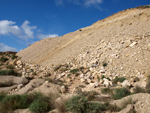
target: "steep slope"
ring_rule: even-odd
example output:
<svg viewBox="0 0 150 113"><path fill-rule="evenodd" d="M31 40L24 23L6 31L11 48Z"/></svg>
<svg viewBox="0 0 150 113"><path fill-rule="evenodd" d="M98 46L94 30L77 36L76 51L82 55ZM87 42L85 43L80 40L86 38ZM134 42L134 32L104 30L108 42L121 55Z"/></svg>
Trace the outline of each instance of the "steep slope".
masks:
<svg viewBox="0 0 150 113"><path fill-rule="evenodd" d="M100 66L105 61L115 68L111 71L118 71L117 68L122 71L124 67L126 72L128 69L139 72L147 72L150 68L150 57L149 59L150 53L150 8L135 8L131 9L125 10L97 22L90 26L65 35L60 37L43 39L43 40L36 42L32 45L16 54L20 56L22 61L30 63L37 64L45 66L51 66L52 64L56 65L62 63L70 61L74 58L77 60L76 64L79 65L89 66L91 61L98 59L96 63ZM87 53L91 52L91 54Z"/></svg>

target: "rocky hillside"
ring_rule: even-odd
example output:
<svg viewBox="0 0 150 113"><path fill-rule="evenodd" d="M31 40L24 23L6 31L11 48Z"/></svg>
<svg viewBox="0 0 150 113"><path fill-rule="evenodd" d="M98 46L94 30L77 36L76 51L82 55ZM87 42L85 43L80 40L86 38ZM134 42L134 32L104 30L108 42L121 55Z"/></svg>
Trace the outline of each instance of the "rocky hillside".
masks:
<svg viewBox="0 0 150 113"><path fill-rule="evenodd" d="M0 52L0 113L6 113L10 112L19 113L29 113L33 112L38 113L38 112L47 113L64 113L68 112L71 113L75 112L92 113L149 113L150 105L150 27L150 6L144 6L136 8L130 9L122 11L107 18L99 21L90 26L65 35L60 37L43 39L43 40L36 42L32 45L16 54L11 52Z"/></svg>
<svg viewBox="0 0 150 113"><path fill-rule="evenodd" d="M142 8L137 8L129 9L122 11L107 18L99 21L90 26L65 35L60 37L44 39L35 43L17 54L23 62L29 62L27 63L37 64L50 67L54 65L60 64L68 62L72 62L76 67L81 66L88 67L93 66L100 69L104 62L107 64L108 75L109 74L135 75L147 74L150 68L150 57L149 59L150 53L150 8L146 8L140 7Z"/></svg>

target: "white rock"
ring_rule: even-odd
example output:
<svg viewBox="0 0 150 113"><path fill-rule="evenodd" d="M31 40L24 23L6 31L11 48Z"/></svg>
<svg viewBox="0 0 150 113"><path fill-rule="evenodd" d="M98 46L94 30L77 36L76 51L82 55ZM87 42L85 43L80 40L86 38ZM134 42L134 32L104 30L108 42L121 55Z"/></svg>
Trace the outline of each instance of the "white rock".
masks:
<svg viewBox="0 0 150 113"><path fill-rule="evenodd" d="M105 73L105 69L101 69L100 71L101 73Z"/></svg>
<svg viewBox="0 0 150 113"><path fill-rule="evenodd" d="M80 74L80 78L83 78L84 76L84 74Z"/></svg>
<svg viewBox="0 0 150 113"><path fill-rule="evenodd" d="M21 60L19 60L15 63L18 65L21 65L22 64Z"/></svg>
<svg viewBox="0 0 150 113"><path fill-rule="evenodd" d="M95 88L95 83L90 83L90 87Z"/></svg>
<svg viewBox="0 0 150 113"><path fill-rule="evenodd" d="M102 80L104 80L103 85L107 87L111 86L112 84L112 82L105 78Z"/></svg>
<svg viewBox="0 0 150 113"><path fill-rule="evenodd" d="M85 79L83 78L81 78L81 82L85 82Z"/></svg>
<svg viewBox="0 0 150 113"><path fill-rule="evenodd" d="M131 86L131 84L128 80L124 80L122 84L123 87Z"/></svg>
<svg viewBox="0 0 150 113"><path fill-rule="evenodd" d="M66 92L66 90L65 86L61 86L61 92L64 93Z"/></svg>
<svg viewBox="0 0 150 113"><path fill-rule="evenodd" d="M128 46L132 47L137 44L137 42L134 42Z"/></svg>
<svg viewBox="0 0 150 113"><path fill-rule="evenodd" d="M91 80L89 79L86 80L88 81L86 82L91 83Z"/></svg>
<svg viewBox="0 0 150 113"><path fill-rule="evenodd" d="M95 82L95 86L98 87L99 85L99 83L97 82Z"/></svg>

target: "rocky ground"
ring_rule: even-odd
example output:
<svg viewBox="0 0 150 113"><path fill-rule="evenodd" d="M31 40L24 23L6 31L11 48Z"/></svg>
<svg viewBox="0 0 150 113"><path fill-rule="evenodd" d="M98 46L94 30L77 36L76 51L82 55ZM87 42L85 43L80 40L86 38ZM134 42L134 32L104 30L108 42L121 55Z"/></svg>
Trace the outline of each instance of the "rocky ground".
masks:
<svg viewBox="0 0 150 113"><path fill-rule="evenodd" d="M35 43L19 53L8 52L0 54L0 90L1 94L15 95L30 94L34 92L40 92L47 96L51 93L60 95L54 100L54 104L60 105L60 103L65 104L63 102L74 95L83 95L90 99L89 102L96 102L109 103L118 108L110 108L110 106L102 112L107 113L115 112L124 113L148 113L150 106L149 97L150 99L150 57L150 8L144 8L140 8L128 9L128 10L120 12L105 19L97 22L91 26L86 28L83 28L75 32L64 35L64 36L52 39L45 39ZM16 109L14 113L30 113L30 109ZM50 113L55 112L59 113L61 112L57 105ZM121 92L121 97L118 93Z"/></svg>

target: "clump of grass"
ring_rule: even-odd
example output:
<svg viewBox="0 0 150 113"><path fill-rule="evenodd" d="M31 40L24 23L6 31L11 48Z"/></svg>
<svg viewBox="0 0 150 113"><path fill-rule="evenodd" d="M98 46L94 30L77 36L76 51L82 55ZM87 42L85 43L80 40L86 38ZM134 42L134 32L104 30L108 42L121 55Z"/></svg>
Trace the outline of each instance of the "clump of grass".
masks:
<svg viewBox="0 0 150 113"><path fill-rule="evenodd" d="M17 58L16 54L13 54L11 58L12 58L12 60L16 59Z"/></svg>
<svg viewBox="0 0 150 113"><path fill-rule="evenodd" d="M79 95L77 96L73 96L70 100L66 102L66 107L67 111L69 111L73 113L96 113L101 112L106 110L106 108L105 104L100 103L96 103L88 102L87 98L84 96Z"/></svg>
<svg viewBox="0 0 150 113"><path fill-rule="evenodd" d="M106 109L111 112L118 112L122 109L120 108L115 104L114 105L109 103L110 102L106 102L105 105L106 105Z"/></svg>
<svg viewBox="0 0 150 113"><path fill-rule="evenodd" d="M96 95L97 95L99 94L95 91L83 91L85 92L79 91L79 94L86 97L88 100L89 101L90 101L94 100Z"/></svg>
<svg viewBox="0 0 150 113"><path fill-rule="evenodd" d="M0 73L0 75L11 75L15 74L14 70L1 70Z"/></svg>
<svg viewBox="0 0 150 113"><path fill-rule="evenodd" d="M6 95L7 94L0 94L0 103L2 100Z"/></svg>
<svg viewBox="0 0 150 113"><path fill-rule="evenodd" d="M1 57L0 61L2 62L6 62L8 59L9 61L9 59L5 57Z"/></svg>
<svg viewBox="0 0 150 113"><path fill-rule="evenodd" d="M101 78L102 79L106 78L103 74Z"/></svg>
<svg viewBox="0 0 150 113"><path fill-rule="evenodd" d="M128 89L124 88L118 88L114 89L115 93L113 94L112 95L113 98L116 99L120 99L126 96L130 95L130 91Z"/></svg>
<svg viewBox="0 0 150 113"><path fill-rule="evenodd" d="M23 95L12 95L6 96L1 100L0 105L0 111L3 113L11 112L16 109L21 109L28 108L29 104L30 104L27 99L27 95L25 94Z"/></svg>
<svg viewBox="0 0 150 113"><path fill-rule="evenodd" d="M21 76L21 74L14 71L15 70L9 69L11 70L2 70L0 71L0 75L8 75L17 76Z"/></svg>
<svg viewBox="0 0 150 113"><path fill-rule="evenodd" d="M31 103L29 106L29 110L32 112L37 113L44 113L48 111L53 108L55 108L52 106L54 105L49 102L49 98L44 95L43 94L38 92L35 92L28 95L28 101L32 102Z"/></svg>
<svg viewBox="0 0 150 113"><path fill-rule="evenodd" d="M104 88L100 91L104 94L112 94L113 91L109 88Z"/></svg>
<svg viewBox="0 0 150 113"><path fill-rule="evenodd" d="M86 105L88 101L86 98L87 97L82 96L78 95L80 96L73 96L66 104L66 109L71 112L76 113L84 113L84 112L86 109Z"/></svg>
<svg viewBox="0 0 150 113"><path fill-rule="evenodd" d="M138 86L135 86L135 88L133 90L134 93L145 93L146 92L145 89Z"/></svg>
<svg viewBox="0 0 150 113"><path fill-rule="evenodd" d="M117 84L117 82L121 82L121 83L125 80L127 79L124 77L115 77L115 80L114 78L112 82L114 83L112 84Z"/></svg>
<svg viewBox="0 0 150 113"><path fill-rule="evenodd" d="M70 70L70 73L75 74L80 70L77 68L75 69Z"/></svg>
<svg viewBox="0 0 150 113"><path fill-rule="evenodd" d="M29 110L34 113L43 113L49 110L48 105L48 103L42 100L36 100L32 103L31 104L29 107Z"/></svg>

